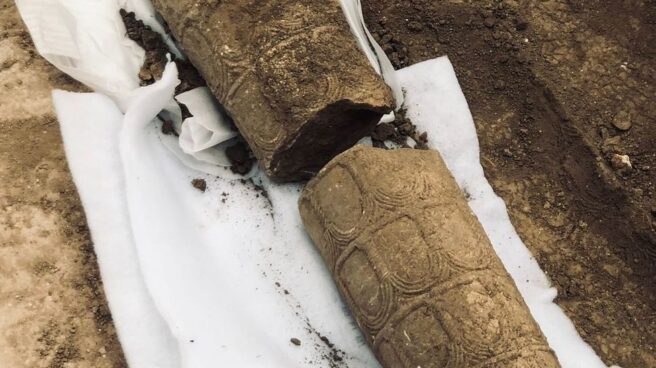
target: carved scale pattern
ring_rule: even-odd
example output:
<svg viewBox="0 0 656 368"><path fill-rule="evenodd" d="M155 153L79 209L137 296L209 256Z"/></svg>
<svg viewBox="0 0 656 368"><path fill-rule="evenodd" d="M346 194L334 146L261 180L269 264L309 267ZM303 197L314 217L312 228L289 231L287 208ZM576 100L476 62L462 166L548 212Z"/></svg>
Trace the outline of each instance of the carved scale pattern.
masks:
<svg viewBox="0 0 656 368"><path fill-rule="evenodd" d="M342 294L378 358L385 367L559 367L558 363L509 276L498 259L478 222L469 209L455 182L436 152L406 150L388 151L358 146L339 156L326 166L307 186L300 200L301 215L312 238L320 250L335 278Z"/></svg>
<svg viewBox="0 0 656 368"><path fill-rule="evenodd" d="M208 82L208 86L230 114L265 169L269 170L276 153L285 151L298 140L297 133L311 130L301 128L315 118L322 110L338 101L350 101L384 110L392 104L390 93L383 81L373 70L357 45L336 0L154 0L156 7L168 22L173 32L191 60ZM310 154L295 160L312 159Z"/></svg>

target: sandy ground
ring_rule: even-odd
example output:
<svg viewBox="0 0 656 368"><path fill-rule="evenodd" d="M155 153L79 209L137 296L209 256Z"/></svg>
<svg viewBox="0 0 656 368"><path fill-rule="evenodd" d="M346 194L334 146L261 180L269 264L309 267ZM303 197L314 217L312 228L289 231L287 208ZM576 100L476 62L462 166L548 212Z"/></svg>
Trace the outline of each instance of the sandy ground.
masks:
<svg viewBox="0 0 656 368"><path fill-rule="evenodd" d="M0 0L0 143L0 276L0 367L22 368L93 367L101 368L126 367L111 320L83 212L65 160L59 129L53 111L50 95L52 89L82 90L81 86L60 73L37 56L12 1Z"/></svg>

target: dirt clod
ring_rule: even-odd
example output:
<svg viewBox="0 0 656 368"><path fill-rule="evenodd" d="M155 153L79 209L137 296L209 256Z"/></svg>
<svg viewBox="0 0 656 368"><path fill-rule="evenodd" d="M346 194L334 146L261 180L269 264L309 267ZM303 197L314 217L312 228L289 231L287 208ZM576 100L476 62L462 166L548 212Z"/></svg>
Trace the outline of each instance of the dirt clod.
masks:
<svg viewBox="0 0 656 368"><path fill-rule="evenodd" d="M162 125L161 130L164 135L178 135L174 128L172 120L164 119Z"/></svg>
<svg viewBox="0 0 656 368"><path fill-rule="evenodd" d="M372 139L373 146L379 148L389 148L385 143L385 141L392 142L399 146L409 149L408 138L415 142L414 149L428 149L428 136L427 132L419 132L411 120L405 117L405 112L403 109L395 113L395 120L391 123L381 123L376 126L370 135Z"/></svg>
<svg viewBox="0 0 656 368"><path fill-rule="evenodd" d="M396 127L389 123L381 123L375 127L374 131L371 135L372 139L382 141L390 140L394 139L397 135Z"/></svg>
<svg viewBox="0 0 656 368"><path fill-rule="evenodd" d="M226 154L231 164L231 171L238 174L243 175L249 173L252 167L255 162L253 155L249 148L244 142L240 141L226 149Z"/></svg>
<svg viewBox="0 0 656 368"><path fill-rule="evenodd" d="M298 346L302 345L301 344L301 341L297 338L291 338L290 341L293 345Z"/></svg>
<svg viewBox="0 0 656 368"><path fill-rule="evenodd" d="M120 13L126 28L128 37L144 49L146 53L144 63L138 74L141 81L141 86L150 85L161 78L168 60L167 55L170 55L178 68L178 77L181 82L176 88L176 95L198 87L207 85L196 69L188 61L177 58L171 52L159 33L153 30L141 20L137 19L135 13L121 9Z"/></svg>
<svg viewBox="0 0 656 368"><path fill-rule="evenodd" d="M193 187L197 189L202 192L205 192L207 188L207 184L205 179L200 179L196 178L198 179L193 179L191 183Z"/></svg>

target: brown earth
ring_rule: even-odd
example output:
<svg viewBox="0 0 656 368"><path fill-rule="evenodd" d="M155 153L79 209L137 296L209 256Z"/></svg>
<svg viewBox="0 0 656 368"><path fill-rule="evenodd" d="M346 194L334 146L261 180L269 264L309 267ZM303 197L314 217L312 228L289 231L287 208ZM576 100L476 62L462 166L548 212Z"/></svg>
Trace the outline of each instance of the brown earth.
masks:
<svg viewBox="0 0 656 368"><path fill-rule="evenodd" d="M69 367L117 368L126 366L114 329L103 291L96 260L83 212L66 163L58 126L53 112L50 94L53 88L80 91L82 87L55 69L37 54L11 0L0 0L0 143L0 258L0 367L23 368L50 368Z"/></svg>
<svg viewBox="0 0 656 368"><path fill-rule="evenodd" d="M560 292L558 302L574 322L579 331L607 363L627 367L656 367L656 187L656 141L654 92L656 88L656 1L532 1L528 0L506 1L362 0L366 21L396 66L400 67L447 54L454 66L476 122L485 172L496 191L507 203L513 222L524 240ZM628 155L632 168L622 163L621 155Z"/></svg>

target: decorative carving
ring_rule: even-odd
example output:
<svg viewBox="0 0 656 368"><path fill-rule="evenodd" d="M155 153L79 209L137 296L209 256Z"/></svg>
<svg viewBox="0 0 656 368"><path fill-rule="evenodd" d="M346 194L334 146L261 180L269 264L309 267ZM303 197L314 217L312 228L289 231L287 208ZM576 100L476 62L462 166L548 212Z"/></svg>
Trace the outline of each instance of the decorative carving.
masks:
<svg viewBox="0 0 656 368"><path fill-rule="evenodd" d="M433 151L401 150L392 151L356 146L333 160L306 186L300 201L301 216L310 235L333 272L339 288L369 343L384 366L396 368L435 367L560 367L510 277L497 257L482 228L469 208L454 180L438 154Z"/></svg>
<svg viewBox="0 0 656 368"><path fill-rule="evenodd" d="M392 110L393 102L389 89L375 72L355 41L337 0L227 0L221 1L155 0L155 6L169 23L171 29L190 59L207 81L209 87L231 116L267 173L274 179L281 181L296 180L311 176L335 155L350 147L371 130L383 114Z"/></svg>

